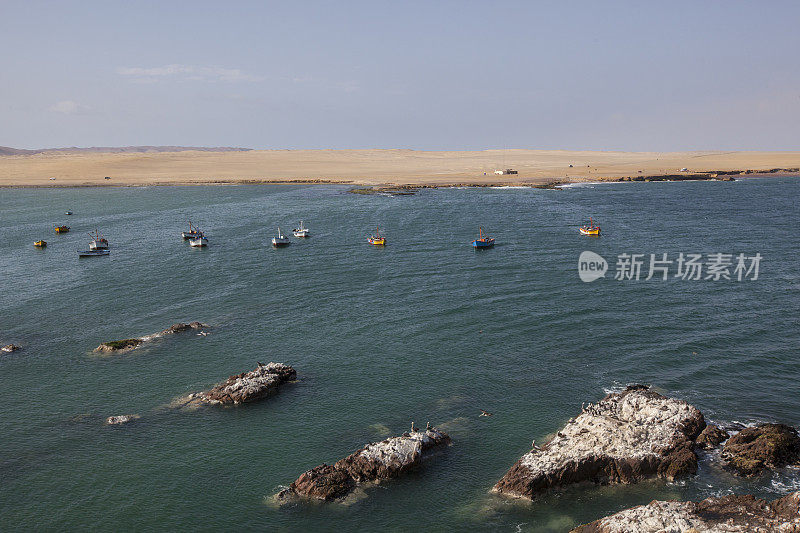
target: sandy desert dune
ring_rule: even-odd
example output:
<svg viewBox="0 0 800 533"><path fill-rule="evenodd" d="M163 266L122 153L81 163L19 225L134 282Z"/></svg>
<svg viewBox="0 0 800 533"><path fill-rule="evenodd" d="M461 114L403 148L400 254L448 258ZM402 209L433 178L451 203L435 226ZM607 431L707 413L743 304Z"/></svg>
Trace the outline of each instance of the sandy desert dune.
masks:
<svg viewBox="0 0 800 533"><path fill-rule="evenodd" d="M137 152L110 153L53 151L32 154L0 156L0 186L29 186L159 185L298 181L347 183L363 185L427 185L431 186L497 184L533 185L554 182L570 182L679 174L684 167L689 173L752 170L799 169L800 152L619 152L509 149L474 151L421 151L402 149L356 149L352 150L288 150ZM519 174L495 175L495 169L514 168Z"/></svg>

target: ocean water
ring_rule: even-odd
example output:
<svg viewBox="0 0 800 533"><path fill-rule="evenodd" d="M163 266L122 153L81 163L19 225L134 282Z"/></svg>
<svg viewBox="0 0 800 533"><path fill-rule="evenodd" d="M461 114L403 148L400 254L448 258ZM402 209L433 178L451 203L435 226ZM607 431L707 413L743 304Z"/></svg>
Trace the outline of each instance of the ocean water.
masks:
<svg viewBox="0 0 800 533"><path fill-rule="evenodd" d="M699 476L679 483L650 482L622 487L574 487L526 503L488 494L491 487L535 440L542 442L579 411L580 405L632 382L650 383L659 391L691 402L717 423L775 421L800 426L800 268L797 223L800 180L791 177L718 182L601 184L553 190L519 189L426 189L411 197L348 195L347 187L283 185L0 190L0 344L21 344L24 350L0 357L0 530L61 530L480 531L561 531L654 498L700 498L733 492L772 498L800 488L800 472L789 469L749 482L734 478L704 454ZM271 497L308 468L340 459L367 443L406 431L412 423L437 425L450 433L454 443L409 476L368 489L345 503L275 506ZM650 253L682 253L762 254L758 280L691 280L671 279L613 280L618 255L645 253L644 278ZM266 401L239 407L176 411L166 407L172 399L255 367L257 360L293 364L300 378ZM194 320L213 324L212 335L178 334L125 354L102 358L91 352L100 342L157 332L175 322ZM610 263L606 277L587 284L578 279L578 255L592 250ZM288 232L302 217L314 236L277 251L267 244L279 225ZM109 237L110 257L77 258L94 227ZM210 247L192 250L179 236L189 218L209 233ZM495 249L477 252L468 245L480 225L498 240ZM604 228L601 238L581 237L576 229L591 215ZM389 241L385 249L368 246L365 238L378 223ZM142 419L121 427L103 426L104 417L137 413ZM56 223L70 224L70 234L54 235ZM48 240L46 250L33 249L33 240Z"/></svg>

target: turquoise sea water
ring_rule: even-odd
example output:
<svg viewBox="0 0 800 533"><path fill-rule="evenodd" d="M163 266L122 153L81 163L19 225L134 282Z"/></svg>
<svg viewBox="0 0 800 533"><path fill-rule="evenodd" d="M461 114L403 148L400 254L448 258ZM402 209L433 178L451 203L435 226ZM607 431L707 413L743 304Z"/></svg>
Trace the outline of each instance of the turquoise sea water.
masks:
<svg viewBox="0 0 800 533"><path fill-rule="evenodd" d="M168 530L559 531L656 498L701 498L733 491L773 498L800 487L800 472L788 470L746 482L729 476L704 455L699 476L680 483L649 482L625 487L580 487L550 494L531 504L487 494L490 488L535 440L541 442L578 412L582 401L595 401L629 382L651 382L659 391L690 401L716 422L775 420L800 426L800 272L797 221L800 180L791 177L720 182L602 184L555 191L530 189L426 189L411 197L360 196L337 186L247 186L0 190L0 344L22 344L23 351L0 355L0 530ZM347 504L272 505L271 496L308 468L344 457L364 444L406 431L412 422L436 424L452 434L453 446L429 459L417 473L370 489ZM761 253L758 281L613 281L614 264L621 253ZM255 367L257 361L281 361L295 366L300 380L266 401L240 407L177 411L164 408L174 398ZM181 320L212 323L211 336L175 335L126 354L101 358L90 352L99 342L153 333ZM609 261L607 277L590 284L579 281L577 258L586 249ZM287 232L302 218L314 236L277 251L267 245L278 224ZM94 227L107 236L113 249L109 257L77 259ZM209 233L209 249L191 249L179 236L189 217ZM481 224L499 242L493 250L475 252L468 244ZM602 238L581 237L576 228L591 215L603 228ZM103 426L105 416L136 413L143 418L124 427ZM385 249L368 246L366 236L378 223L389 241ZM70 224L70 234L54 235L55 223ZM49 241L45 251L32 248L39 237Z"/></svg>

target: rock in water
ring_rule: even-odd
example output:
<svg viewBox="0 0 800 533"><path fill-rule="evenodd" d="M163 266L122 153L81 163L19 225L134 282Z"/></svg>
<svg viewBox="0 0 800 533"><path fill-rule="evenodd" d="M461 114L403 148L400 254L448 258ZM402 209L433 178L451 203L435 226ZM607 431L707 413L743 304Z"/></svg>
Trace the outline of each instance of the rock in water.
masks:
<svg viewBox="0 0 800 533"><path fill-rule="evenodd" d="M657 476L671 480L697 473L697 456L693 450L693 441L706 425L701 412L684 401L668 398L650 390L645 386L637 385L629 387L623 392L610 394L596 404L590 405L544 445L525 454L491 490L511 496L533 499L537 494L552 488L587 481L604 484L611 483L633 483L649 477Z"/></svg>
<svg viewBox="0 0 800 533"><path fill-rule="evenodd" d="M132 338L115 341L111 341L102 343L93 351L103 353L119 352L120 353L132 350L140 346L144 341L140 338Z"/></svg>
<svg viewBox="0 0 800 533"><path fill-rule="evenodd" d="M208 325L195 321L190 323L177 323L162 331L157 335L165 335L177 333L192 330L196 330L204 328L209 327Z"/></svg>
<svg viewBox="0 0 800 533"><path fill-rule="evenodd" d="M0 350L1 351L9 353L16 351L21 349L21 347L17 345L13 344L10 344L3 346Z"/></svg>
<svg viewBox="0 0 800 533"><path fill-rule="evenodd" d="M182 332L190 330L194 330L211 327L207 325L196 321L189 323L177 323L158 333L141 337L105 342L99 345L94 351L100 353L121 353L133 350L137 348L146 342L166 335Z"/></svg>
<svg viewBox="0 0 800 533"><path fill-rule="evenodd" d="M697 446L703 449L709 450L715 448L730 437L728 432L713 424L708 424L695 441Z"/></svg>
<svg viewBox="0 0 800 533"><path fill-rule="evenodd" d="M782 498L769 502L746 495L711 498L698 502L654 501L646 505L631 508L574 529L572 533L671 533L695 531L699 533L738 533L778 531L789 533L800 531L800 492L794 492Z"/></svg>
<svg viewBox="0 0 800 533"><path fill-rule="evenodd" d="M210 390L191 394L177 399L169 405L173 408L194 408L204 405L228 405L249 402L264 398L275 392L281 384L295 379L297 374L293 367L280 363L271 362L265 365L260 363L255 370L231 376L227 380L216 385Z"/></svg>
<svg viewBox="0 0 800 533"><path fill-rule="evenodd" d="M278 500L288 500L294 496L329 501L344 497L361 483L374 482L397 477L411 469L418 467L427 451L450 443L450 437L445 433L432 428L411 432L376 443L372 443L331 465L323 464L304 473L285 490L278 494Z"/></svg>
<svg viewBox="0 0 800 533"><path fill-rule="evenodd" d="M283 383L296 378L296 372L291 366L272 362L265 365L259 365L255 370L230 377L224 382L217 385L210 390L204 393L205 398L209 403L232 404L245 403L263 398L271 394Z"/></svg>
<svg viewBox="0 0 800 533"><path fill-rule="evenodd" d="M721 456L728 466L737 474L741 476L750 477L758 475L768 468L779 468L787 465L800 463L800 436L795 428L782 424L774 424L770 423L744 429L729 439L723 448Z"/></svg>
<svg viewBox="0 0 800 533"><path fill-rule="evenodd" d="M123 415L111 416L106 419L106 425L118 425L125 424L132 421L140 418L139 415L134 414L132 415Z"/></svg>

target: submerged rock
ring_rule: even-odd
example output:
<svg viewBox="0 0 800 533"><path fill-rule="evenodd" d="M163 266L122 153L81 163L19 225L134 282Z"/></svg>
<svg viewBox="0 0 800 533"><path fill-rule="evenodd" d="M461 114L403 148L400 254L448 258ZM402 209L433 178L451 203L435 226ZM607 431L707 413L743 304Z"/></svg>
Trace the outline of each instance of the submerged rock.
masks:
<svg viewBox="0 0 800 533"><path fill-rule="evenodd" d="M713 424L708 424L698 437L695 442L698 447L708 450L715 448L730 437L728 432Z"/></svg>
<svg viewBox="0 0 800 533"><path fill-rule="evenodd" d="M21 347L17 345L13 344L9 344L0 348L0 351L10 353L21 349Z"/></svg>
<svg viewBox="0 0 800 533"><path fill-rule="evenodd" d="M665 397L641 385L634 385L622 392L610 394L596 404L587 406L580 415L570 421L548 442L540 448L536 447L522 457L493 488L493 492L518 497L533 499L536 495L549 489L581 482L606 483L633 483L651 477L660 477L672 480L696 473L698 460L693 448L693 442L706 425L702 412L684 401Z"/></svg>
<svg viewBox="0 0 800 533"><path fill-rule="evenodd" d="M140 416L135 414L130 415L123 415L111 416L106 419L106 425L119 425L127 423L140 418Z"/></svg>
<svg viewBox="0 0 800 533"><path fill-rule="evenodd" d="M757 476L768 468L780 468L790 464L800 464L800 436L795 428L782 424L775 424L769 423L743 429L728 440L723 448L721 455L727 466L738 475L748 477Z"/></svg>
<svg viewBox="0 0 800 533"><path fill-rule="evenodd" d="M231 376L227 380L216 385L210 390L187 395L172 403L172 407L189 407L203 405L227 405L245 403L265 398L275 392L281 384L295 379L297 374L293 367L280 363L271 362L266 365L259 363L255 370Z"/></svg>
<svg viewBox="0 0 800 533"><path fill-rule="evenodd" d="M677 533L681 532L714 533L739 533L764 531L800 532L800 492L794 492L782 498L769 502L749 495L714 497L698 502L659 501L655 500L646 505L631 508L574 529L572 533Z"/></svg>
<svg viewBox="0 0 800 533"><path fill-rule="evenodd" d="M137 348L146 342L167 335L192 330L196 330L211 327L207 325L196 321L189 323L177 323L162 331L154 334L136 338L132 338L101 343L94 351L98 353L123 353Z"/></svg>
<svg viewBox="0 0 800 533"><path fill-rule="evenodd" d="M411 432L376 443L372 443L331 465L323 464L304 473L286 489L278 494L278 500L288 500L297 497L329 501L341 498L347 495L361 483L374 482L397 477L410 470L418 467L427 451L450 443L450 437L445 433L430 427L423 430L412 428Z"/></svg>

